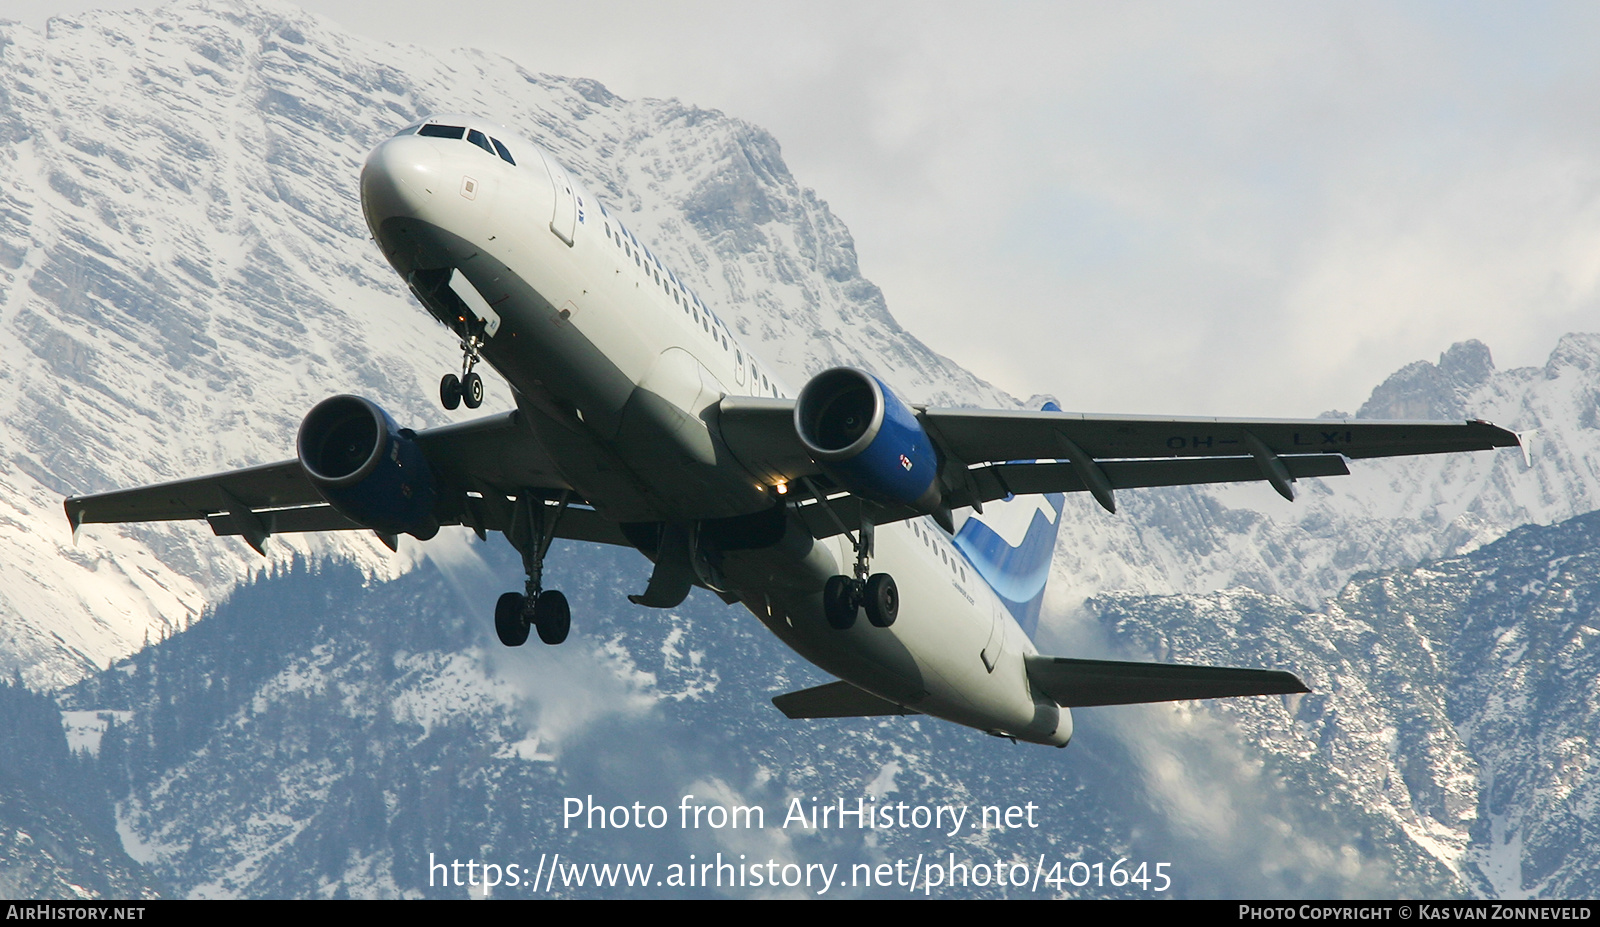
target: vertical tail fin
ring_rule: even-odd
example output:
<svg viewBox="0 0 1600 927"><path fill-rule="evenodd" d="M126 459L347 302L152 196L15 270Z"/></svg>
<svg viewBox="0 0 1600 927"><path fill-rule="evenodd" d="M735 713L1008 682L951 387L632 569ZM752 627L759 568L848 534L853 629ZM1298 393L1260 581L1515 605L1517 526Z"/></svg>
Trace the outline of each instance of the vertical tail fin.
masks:
<svg viewBox="0 0 1600 927"><path fill-rule="evenodd" d="M956 546L995 592L1031 639L1035 634L1046 584L1048 579L1065 498L1061 492L1042 495L1016 496L985 504L983 515L973 515L964 522L953 540ZM1060 411L1054 402L1043 405L1044 411Z"/></svg>

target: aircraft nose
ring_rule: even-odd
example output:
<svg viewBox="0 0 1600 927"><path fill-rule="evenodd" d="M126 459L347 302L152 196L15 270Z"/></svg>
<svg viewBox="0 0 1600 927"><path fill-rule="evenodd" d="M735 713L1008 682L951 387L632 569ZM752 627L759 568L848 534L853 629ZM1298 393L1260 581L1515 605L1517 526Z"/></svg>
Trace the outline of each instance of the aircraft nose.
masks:
<svg viewBox="0 0 1600 927"><path fill-rule="evenodd" d="M390 138L378 146L369 154L361 174L361 193L363 210L370 228L375 230L388 218L399 216L416 216L443 189L440 153L429 139L414 135Z"/></svg>

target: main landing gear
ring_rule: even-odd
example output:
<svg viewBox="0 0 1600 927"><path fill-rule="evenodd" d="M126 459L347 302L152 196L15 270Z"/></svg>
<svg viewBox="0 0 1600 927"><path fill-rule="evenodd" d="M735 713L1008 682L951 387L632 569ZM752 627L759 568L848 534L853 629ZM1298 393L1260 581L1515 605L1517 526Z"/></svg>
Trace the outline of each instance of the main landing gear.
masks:
<svg viewBox="0 0 1600 927"><path fill-rule="evenodd" d="M463 403L469 409L476 409L481 405L484 397L484 385L481 377L471 369L481 360L480 351L485 339L480 333L474 333L460 342L463 353L463 372L459 377L453 373L446 374L440 382L440 400L445 409L453 410Z"/></svg>
<svg viewBox="0 0 1600 927"><path fill-rule="evenodd" d="M543 561L553 537L557 521L566 508L570 497L563 494L552 512L544 499L531 493L523 493L517 500L510 529L505 532L508 540L521 553L527 575L525 593L507 592L499 598L495 611L495 628L500 641L507 647L521 646L527 641L531 630L536 630L541 641L550 645L560 644L568 637L571 622L570 609L566 598L560 591L542 589Z"/></svg>
<svg viewBox="0 0 1600 927"><path fill-rule="evenodd" d="M549 645L560 644L567 638L570 628L570 609L564 594L555 590L542 590L532 597L523 593L507 592L499 598L495 611L495 626L498 637L504 646L517 647L525 643L530 635L530 627L536 629L540 640Z"/></svg>
<svg viewBox="0 0 1600 927"><path fill-rule="evenodd" d="M824 610L829 625L838 630L846 630L854 625L858 610L864 610L870 623L875 627L886 628L894 623L898 614L899 600L897 587L891 574L880 573L872 575L865 580L839 575L830 578L824 588Z"/></svg>
<svg viewBox="0 0 1600 927"><path fill-rule="evenodd" d="M875 533L871 521L863 519L858 537L851 538L857 553L853 576L835 575L826 582L823 595L824 613L829 625L838 630L847 630L855 624L858 610L864 610L870 623L875 627L886 628L893 625L898 615L899 601L898 589L892 576L886 573L870 574L869 562L873 550Z"/></svg>

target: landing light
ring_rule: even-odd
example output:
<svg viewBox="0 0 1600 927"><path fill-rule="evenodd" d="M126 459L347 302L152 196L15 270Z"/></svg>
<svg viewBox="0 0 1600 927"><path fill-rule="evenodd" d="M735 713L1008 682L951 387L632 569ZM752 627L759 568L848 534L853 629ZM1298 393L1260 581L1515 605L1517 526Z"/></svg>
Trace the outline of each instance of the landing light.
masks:
<svg viewBox="0 0 1600 927"><path fill-rule="evenodd" d="M776 484L776 490L779 495L785 495L788 491L788 486L786 481L781 481Z"/></svg>

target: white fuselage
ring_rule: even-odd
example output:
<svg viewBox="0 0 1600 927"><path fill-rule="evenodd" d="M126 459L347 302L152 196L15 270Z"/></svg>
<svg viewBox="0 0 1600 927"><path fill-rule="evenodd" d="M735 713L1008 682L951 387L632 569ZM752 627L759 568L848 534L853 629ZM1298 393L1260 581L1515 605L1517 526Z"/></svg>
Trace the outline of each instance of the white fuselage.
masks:
<svg viewBox="0 0 1600 927"><path fill-rule="evenodd" d="M481 354L511 385L524 421L571 486L603 515L619 523L692 523L758 514L774 505L774 482L740 463L718 437L714 412L724 395L782 398L792 395L710 310L548 155L504 130L492 128L516 163L461 140L402 134L379 145L370 155L362 176L363 209L375 237L401 276L453 267L468 279L497 318ZM839 631L825 621L821 595L828 576L849 572L855 554L844 536L815 542L791 529L782 543L767 548L728 551L721 567L726 589L803 657L856 686L911 709L990 732L1061 746L1071 737L1071 714L1032 692L1022 661L1034 645L946 534L926 518L878 527L873 569L895 576L901 597L898 620L888 629L861 622ZM491 129L466 117L436 117L435 121Z"/></svg>

